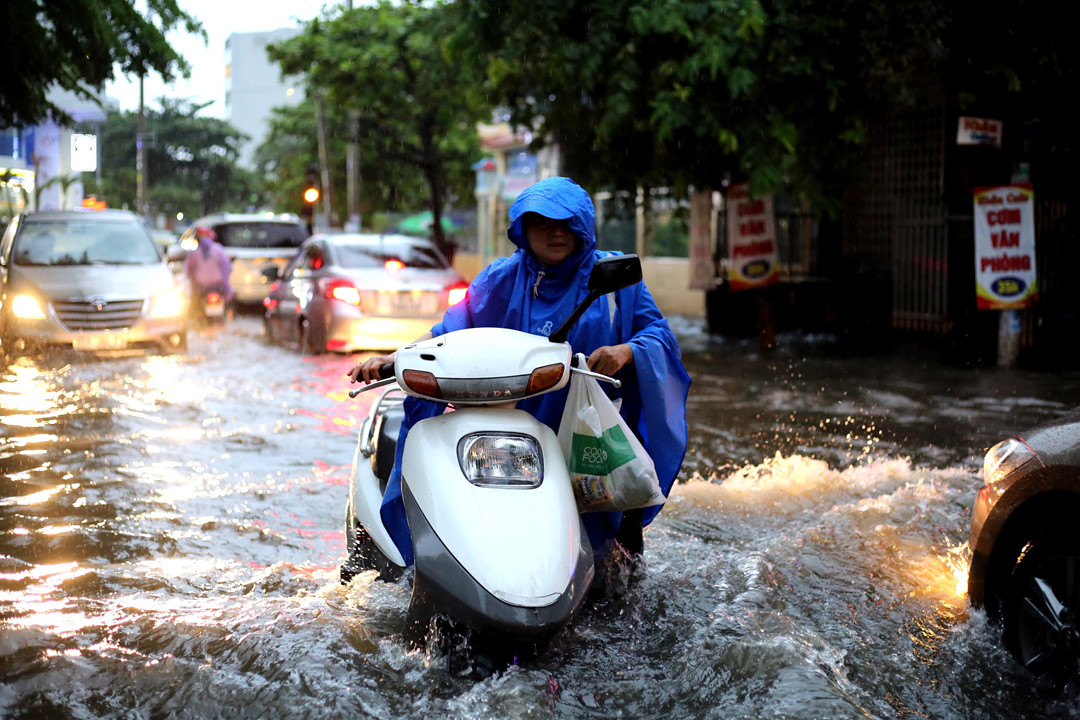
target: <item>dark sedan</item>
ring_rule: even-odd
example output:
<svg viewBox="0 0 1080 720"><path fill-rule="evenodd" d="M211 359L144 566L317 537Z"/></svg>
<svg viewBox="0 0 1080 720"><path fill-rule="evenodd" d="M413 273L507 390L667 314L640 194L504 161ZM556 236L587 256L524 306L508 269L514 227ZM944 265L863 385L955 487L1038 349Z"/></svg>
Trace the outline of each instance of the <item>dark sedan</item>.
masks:
<svg viewBox="0 0 1080 720"><path fill-rule="evenodd" d="M398 235L360 234L316 235L304 242L280 276L271 276L274 282L264 302L266 335L270 341L291 345L313 354L328 351L347 353L364 350L392 350L425 334L441 317L449 306L465 298L467 283L430 240Z"/></svg>
<svg viewBox="0 0 1080 720"><path fill-rule="evenodd" d="M973 606L985 608L989 616L1002 622L1004 643L1020 663L1036 674L1050 676L1062 683L1075 678L1080 670L1080 534L1075 523L1080 515L1080 410L1076 410L1056 422L1036 428L999 442L987 452L984 462L984 487L980 490L973 510L970 543L972 554L967 593Z"/></svg>

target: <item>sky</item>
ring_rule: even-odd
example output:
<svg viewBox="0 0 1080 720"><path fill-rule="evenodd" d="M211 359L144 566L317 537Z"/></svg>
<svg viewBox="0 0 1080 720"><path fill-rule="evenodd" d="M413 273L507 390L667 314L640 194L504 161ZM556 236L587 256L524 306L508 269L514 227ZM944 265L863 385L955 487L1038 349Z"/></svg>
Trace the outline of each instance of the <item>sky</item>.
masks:
<svg viewBox="0 0 1080 720"><path fill-rule="evenodd" d="M296 27L299 23L316 17L325 4L338 4L332 0L259 0L255 3L244 0L179 0L179 6L186 12L201 21L207 34L206 44L199 36L175 29L168 36L174 47L191 64L191 78L164 83L159 75L153 74L147 77L144 87L144 96L147 106L159 106L157 99L163 95L178 98L189 98L197 102L213 101L199 115L224 119L225 69L225 40L233 33L266 31L287 27ZM137 111L139 102L138 80L117 75L117 79L106 84L105 95L119 102L121 111Z"/></svg>

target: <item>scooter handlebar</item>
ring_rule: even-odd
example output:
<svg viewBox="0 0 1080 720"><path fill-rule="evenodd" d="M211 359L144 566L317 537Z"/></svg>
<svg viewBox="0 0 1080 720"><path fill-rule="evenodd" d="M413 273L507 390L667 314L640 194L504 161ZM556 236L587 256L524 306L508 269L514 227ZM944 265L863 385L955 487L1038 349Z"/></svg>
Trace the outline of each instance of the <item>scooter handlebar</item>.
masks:
<svg viewBox="0 0 1080 720"><path fill-rule="evenodd" d="M364 385L349 392L349 398L355 398L361 393L391 384L396 382L396 377L393 363L386 363L379 367L377 375L382 379L377 381Z"/></svg>
<svg viewBox="0 0 1080 720"><path fill-rule="evenodd" d="M598 373L593 372L588 369L586 356L582 353L577 353L572 357L571 364L571 372L580 374L595 378L600 381L605 381L610 383L617 388L621 387L621 381L613 377Z"/></svg>

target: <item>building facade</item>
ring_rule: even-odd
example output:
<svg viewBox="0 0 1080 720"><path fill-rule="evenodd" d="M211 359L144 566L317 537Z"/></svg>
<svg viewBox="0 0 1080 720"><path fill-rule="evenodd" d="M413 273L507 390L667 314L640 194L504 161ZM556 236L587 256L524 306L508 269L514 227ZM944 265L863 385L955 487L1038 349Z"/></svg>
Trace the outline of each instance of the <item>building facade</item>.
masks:
<svg viewBox="0 0 1080 720"><path fill-rule="evenodd" d="M225 118L231 125L250 137L241 147L239 165L254 169L254 153L268 133L269 121L275 107L300 105L304 100L304 89L298 78L282 78L279 66L268 59L266 49L268 45L288 40L301 32L301 28L284 28L270 31L231 34L226 41L225 52L226 69Z"/></svg>

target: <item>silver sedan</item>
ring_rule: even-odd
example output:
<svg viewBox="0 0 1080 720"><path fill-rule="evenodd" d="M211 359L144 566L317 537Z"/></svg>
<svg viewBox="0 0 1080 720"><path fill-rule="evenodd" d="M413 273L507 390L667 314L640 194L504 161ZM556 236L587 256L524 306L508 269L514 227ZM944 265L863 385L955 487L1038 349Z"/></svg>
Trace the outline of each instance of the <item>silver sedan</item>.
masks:
<svg viewBox="0 0 1080 720"><path fill-rule="evenodd" d="M467 283L431 241L402 235L358 234L315 235L303 243L280 277L271 270L272 287L264 302L265 333L270 341L300 348L304 353L341 352L396 349L424 334L439 320L449 306L465 298Z"/></svg>

